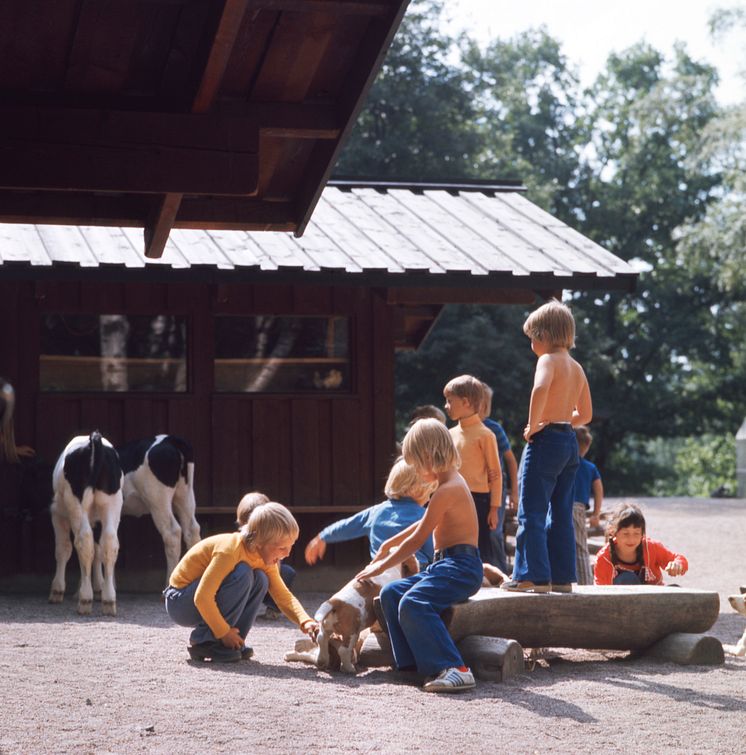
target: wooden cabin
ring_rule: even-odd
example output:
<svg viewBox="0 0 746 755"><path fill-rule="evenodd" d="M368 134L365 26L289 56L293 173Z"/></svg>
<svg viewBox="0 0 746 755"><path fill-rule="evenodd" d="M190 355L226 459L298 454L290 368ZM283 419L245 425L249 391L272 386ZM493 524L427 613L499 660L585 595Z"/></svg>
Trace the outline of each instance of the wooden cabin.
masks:
<svg viewBox="0 0 746 755"><path fill-rule="evenodd" d="M6 577L53 571L53 538L47 510L50 466L71 436L98 428L115 444L155 433L176 433L190 440L195 446L198 517L205 533L232 528L234 507L242 494L255 488L290 506L300 522L302 534L292 562L300 567L303 544L325 524L379 501L394 452L394 362L396 350L417 348L446 302L528 304L564 289L632 290L637 274L622 261L532 204L518 186L507 184L392 184L331 182L324 190L304 235L218 230L173 230L159 260L142 256L140 232L133 228L26 224L0 224L0 371L17 387L16 439L37 448L38 462L28 469L4 467L0 504L0 571ZM151 522L123 520L119 573L163 569L162 545ZM326 562L345 565L365 558L363 543L332 548Z"/></svg>

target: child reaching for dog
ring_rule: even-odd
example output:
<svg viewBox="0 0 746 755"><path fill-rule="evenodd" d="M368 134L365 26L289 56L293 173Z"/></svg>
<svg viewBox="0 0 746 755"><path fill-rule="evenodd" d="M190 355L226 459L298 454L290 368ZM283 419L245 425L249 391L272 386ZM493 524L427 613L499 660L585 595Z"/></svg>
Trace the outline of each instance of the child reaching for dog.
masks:
<svg viewBox="0 0 746 755"><path fill-rule="evenodd" d="M401 458L392 465L385 487L386 501L366 509L352 516L329 525L316 535L308 544L305 550L305 561L311 566L324 557L327 544L343 542L366 536L369 540L370 558L374 557L382 543L411 524L419 522L424 514L424 506L437 486L436 482L425 482L419 478L414 468ZM421 569L426 567L433 559L432 539L428 537L416 553L416 558Z"/></svg>
<svg viewBox="0 0 746 755"><path fill-rule="evenodd" d="M220 662L232 662L251 658L254 650L244 643L265 595L268 590L284 614L306 634L314 638L318 632L318 623L308 615L301 604L284 585L279 572L279 561L288 556L299 535L298 524L288 509L277 502L260 502L250 510L247 522L237 532L216 535L204 539L190 548L173 571L164 594L167 613L178 625L192 627L188 652L193 660Z"/></svg>
<svg viewBox="0 0 746 755"><path fill-rule="evenodd" d="M357 575L357 579L365 580L378 575L415 553L432 533L435 547L434 562L420 573L388 584L381 591L380 600L397 669L414 669L428 679L422 688L429 692L453 692L475 687L474 676L464 662L441 617L443 611L456 603L464 601L479 590L484 575L477 545L479 532L475 505L466 483L458 472L459 456L450 433L437 419L422 419L412 426L403 440L404 461L413 466L422 480L439 483L423 518L383 543L373 561Z"/></svg>
<svg viewBox="0 0 746 755"><path fill-rule="evenodd" d="M688 571L688 561L683 555L672 552L660 543L647 537L645 519L641 509L633 504L621 504L614 511L607 530L607 543L598 554L594 570L594 580L597 585L663 585L662 570L672 577L681 576Z"/></svg>

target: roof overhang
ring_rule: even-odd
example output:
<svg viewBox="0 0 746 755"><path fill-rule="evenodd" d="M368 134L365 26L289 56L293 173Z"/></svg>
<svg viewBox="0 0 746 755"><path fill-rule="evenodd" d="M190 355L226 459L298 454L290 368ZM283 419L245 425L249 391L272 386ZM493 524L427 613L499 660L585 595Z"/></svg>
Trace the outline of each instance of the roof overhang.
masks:
<svg viewBox="0 0 746 755"><path fill-rule="evenodd" d="M289 231L302 234L408 4L408 0L80 0L57 0L40 6L27 0L4 0L0 8L0 222L143 227L146 256L160 258L172 228Z"/></svg>

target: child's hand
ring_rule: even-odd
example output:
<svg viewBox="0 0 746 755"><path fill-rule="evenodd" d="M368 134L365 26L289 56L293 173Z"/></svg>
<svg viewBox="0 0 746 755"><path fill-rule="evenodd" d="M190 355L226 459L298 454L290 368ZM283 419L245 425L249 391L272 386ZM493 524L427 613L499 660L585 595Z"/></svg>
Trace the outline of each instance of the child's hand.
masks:
<svg viewBox="0 0 746 755"><path fill-rule="evenodd" d="M678 576L684 573L683 565L675 561L671 561L663 568L669 575L673 577Z"/></svg>
<svg viewBox="0 0 746 755"><path fill-rule="evenodd" d="M507 510L513 512L517 511L518 505L519 496L517 488L511 490L508 497L508 501Z"/></svg>
<svg viewBox="0 0 746 755"><path fill-rule="evenodd" d="M33 457L37 454L34 449L26 445L16 446L16 452L19 457L24 458L29 458Z"/></svg>
<svg viewBox="0 0 746 755"><path fill-rule="evenodd" d="M488 526L490 530L494 530L497 528L498 520L498 514L499 508L495 507L490 507L487 519Z"/></svg>
<svg viewBox="0 0 746 755"><path fill-rule="evenodd" d="M220 638L221 643L226 647L230 649L238 650L242 649L244 645L244 641L240 634L238 627L231 627L228 632L224 636Z"/></svg>
<svg viewBox="0 0 746 755"><path fill-rule="evenodd" d="M370 579L380 574L382 570L379 568L378 564L374 560L360 572L356 575L355 579L359 581L365 581Z"/></svg>
<svg viewBox="0 0 746 755"><path fill-rule="evenodd" d="M600 525L600 516L596 514L591 514L589 518L589 523L591 527L599 527Z"/></svg>
<svg viewBox="0 0 746 755"><path fill-rule="evenodd" d="M316 641L320 630L320 625L314 620L306 621L301 627L301 631L308 635L312 640Z"/></svg>
<svg viewBox="0 0 746 755"><path fill-rule="evenodd" d="M305 559L308 565L312 565L324 557L326 550L326 542L317 535L307 544L305 551Z"/></svg>

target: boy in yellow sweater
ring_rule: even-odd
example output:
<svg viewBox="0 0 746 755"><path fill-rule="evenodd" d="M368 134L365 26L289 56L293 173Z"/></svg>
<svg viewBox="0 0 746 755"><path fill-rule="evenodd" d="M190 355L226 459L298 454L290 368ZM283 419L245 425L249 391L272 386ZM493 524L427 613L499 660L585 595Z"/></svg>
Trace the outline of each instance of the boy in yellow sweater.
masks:
<svg viewBox="0 0 746 755"><path fill-rule="evenodd" d="M245 643L246 636L254 622L261 603L268 590L281 611L305 633L313 637L318 633L318 626L284 584L279 574L279 562L288 556L299 535L298 524L288 509L276 502L263 502L253 507L246 522L238 532L221 534L206 538L189 549L171 574L168 588L164 591L166 612L179 625L193 627L188 650L192 660L211 660L215 662L231 662L250 658L254 652Z"/></svg>
<svg viewBox="0 0 746 755"><path fill-rule="evenodd" d="M451 420L458 421L458 425L449 429L461 459L460 474L465 480L474 499L478 517L479 531L478 545L482 561L495 564L495 557L490 531L497 527L498 511L502 504L502 474L495 434L482 423L479 411L484 399L483 382L470 375L462 375L449 381L444 388L445 410Z"/></svg>

